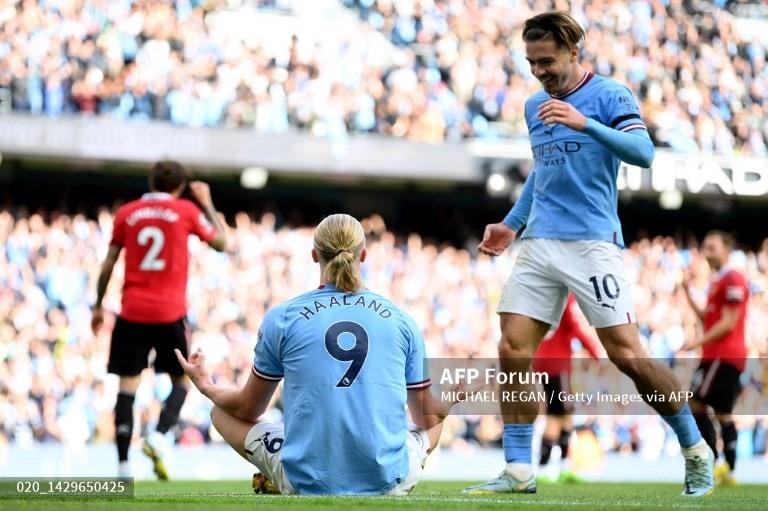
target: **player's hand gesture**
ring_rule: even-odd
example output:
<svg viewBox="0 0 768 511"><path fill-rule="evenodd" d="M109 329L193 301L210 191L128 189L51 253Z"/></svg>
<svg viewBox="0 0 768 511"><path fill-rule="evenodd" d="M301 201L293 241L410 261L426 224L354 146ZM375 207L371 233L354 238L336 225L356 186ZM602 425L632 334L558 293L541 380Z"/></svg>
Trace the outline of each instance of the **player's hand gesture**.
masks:
<svg viewBox="0 0 768 511"><path fill-rule="evenodd" d="M95 307L92 312L91 327L92 331L94 335L98 335L98 331L99 331L103 323L104 319L104 313L102 307Z"/></svg>
<svg viewBox="0 0 768 511"><path fill-rule="evenodd" d="M509 247L516 237L516 231L512 229L504 223L495 223L486 226L483 239L478 246L479 251L484 254L492 256L499 256Z"/></svg>
<svg viewBox="0 0 768 511"><path fill-rule="evenodd" d="M178 349L174 349L177 358L185 373L196 387L205 395L205 389L214 384L213 380L209 372L205 367L205 357L199 349L190 355L188 360L185 360L184 357Z"/></svg>
<svg viewBox="0 0 768 511"><path fill-rule="evenodd" d="M577 131L582 131L586 128L587 118L582 114L571 104L557 99L550 99L540 105L538 117L545 125L561 124Z"/></svg>
<svg viewBox="0 0 768 511"><path fill-rule="evenodd" d="M697 348L701 345L700 341L696 339L692 340L688 340L684 342L680 349L681 352L684 352L691 351Z"/></svg>
<svg viewBox="0 0 768 511"><path fill-rule="evenodd" d="M690 287L694 280L694 276L693 272L689 269L684 271L682 279L682 287L686 292L690 291Z"/></svg>
<svg viewBox="0 0 768 511"><path fill-rule="evenodd" d="M210 189L209 185L207 183L200 181L191 181L189 185L190 192L193 198L202 206L206 206L212 204Z"/></svg>

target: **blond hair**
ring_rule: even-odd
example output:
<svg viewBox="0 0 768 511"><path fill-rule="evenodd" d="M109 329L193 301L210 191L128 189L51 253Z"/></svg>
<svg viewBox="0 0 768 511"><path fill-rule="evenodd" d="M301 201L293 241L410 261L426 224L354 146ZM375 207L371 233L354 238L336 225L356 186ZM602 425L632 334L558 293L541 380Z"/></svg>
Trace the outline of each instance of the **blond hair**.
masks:
<svg viewBox="0 0 768 511"><path fill-rule="evenodd" d="M347 292L354 292L364 287L357 262L365 245L365 234L361 223L350 215L342 214L335 214L327 217L317 226L314 232L314 246L323 266L323 282L328 282Z"/></svg>

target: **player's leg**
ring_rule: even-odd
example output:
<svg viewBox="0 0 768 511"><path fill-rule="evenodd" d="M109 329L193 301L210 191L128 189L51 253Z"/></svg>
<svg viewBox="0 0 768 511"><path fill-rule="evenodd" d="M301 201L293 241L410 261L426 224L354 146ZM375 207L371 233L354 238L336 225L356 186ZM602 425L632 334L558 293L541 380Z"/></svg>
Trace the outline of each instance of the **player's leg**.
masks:
<svg viewBox="0 0 768 511"><path fill-rule="evenodd" d="M566 411L566 402L557 398L564 389L564 379L569 375L562 373L548 373L548 377L543 384L543 389L546 395L545 410L547 416L542 438L539 463L540 469L544 469L549 464L552 451L555 445L558 445L564 425L563 418ZM543 472L547 479L556 480L560 474L559 468L552 465Z"/></svg>
<svg viewBox="0 0 768 511"><path fill-rule="evenodd" d="M561 464L563 468L560 473L560 482L573 483L582 482L582 479L574 473L569 462L570 443L573 432L573 424L571 412L567 411L562 417L562 426L558 442L561 452Z"/></svg>
<svg viewBox="0 0 768 511"><path fill-rule="evenodd" d="M533 384L523 384L517 379L509 378L510 383L499 384L500 406L504 427L502 440L506 465L505 470L497 479L463 490L472 494L517 492L522 493L536 493L536 484L532 463L533 424L538 413L538 403L503 398L524 392L532 392L536 389ZM501 313L502 339L499 346L499 364L501 373L522 375L530 370L532 358L536 347L549 329L548 324L517 314Z"/></svg>
<svg viewBox="0 0 768 511"><path fill-rule="evenodd" d="M506 465L505 470L497 480L466 489L470 493L482 493L511 492L532 493L536 492L536 482L533 470L532 459L533 425L538 413L538 402L507 399L503 397L536 391L532 383L520 383L520 379L509 378L509 383L499 384L500 408L504 427L502 440ZM502 338L498 348L500 373L522 375L530 370L533 353L541 340L549 329L549 324L518 314L500 313Z"/></svg>
<svg viewBox="0 0 768 511"><path fill-rule="evenodd" d="M560 474L559 466L551 460L552 451L560 435L562 424L561 418L557 416L549 415L549 409L548 414L545 419L545 425L541 441L539 459L538 482L556 482Z"/></svg>
<svg viewBox="0 0 768 511"><path fill-rule="evenodd" d="M717 371L718 364L715 364L710 361L702 361L693 376L691 388L693 396L689 403L691 409L698 427L703 437L711 449L716 460L718 456L717 441L717 435L712 417L711 418L709 407L714 390L714 382Z"/></svg>
<svg viewBox="0 0 768 511"><path fill-rule="evenodd" d="M656 393L668 396L675 394L682 388L671 369L665 365L653 360L640 342L636 324L635 323L595 329L606 350L609 359L625 374L632 379L640 394L644 396ZM660 414L665 416L678 414L682 407L689 408L680 402L667 399L663 401L659 400L647 403ZM695 421L691 418L690 423L695 425Z"/></svg>
<svg viewBox="0 0 768 511"><path fill-rule="evenodd" d="M121 376L119 380L119 390L114 410L115 438L119 461L118 470L119 477L131 477L132 473L129 463L128 458L130 446L133 434L134 418L134 412L133 407L135 399L135 394L140 384L140 375L134 376Z"/></svg>
<svg viewBox="0 0 768 511"><path fill-rule="evenodd" d="M524 240L524 242L498 307L502 337L498 348L500 372L515 375L523 375L529 372L534 352L551 325L559 322L566 303L567 289L559 282L551 278L548 250L549 240ZM533 383L521 383L519 378L510 378L507 383L499 385L500 409L504 425L503 444L506 466L504 471L497 479L465 489L467 493L523 492L530 493L536 492L536 482L533 472L532 457L533 423L538 413L539 403L505 398L519 393L536 391Z"/></svg>
<svg viewBox="0 0 768 511"><path fill-rule="evenodd" d="M720 470L719 478L717 477L719 484L726 485L734 484L735 480L733 474L736 464L736 451L738 439L738 432L733 417L730 413L717 413L717 419L720 425L721 435L723 446L723 453L726 463Z"/></svg>
<svg viewBox="0 0 768 511"><path fill-rule="evenodd" d="M631 296L631 286L626 278L621 250L614 244L603 242L580 241L576 242L562 242L558 267L563 280L574 294L582 311L596 331L611 361L625 374L632 379L639 393L644 396L662 394L668 398L664 400L646 400L674 430L680 442L686 462L686 482L684 494L691 496L703 496L713 489L713 456L700 433L688 404L667 397L678 394L681 387L670 368L652 359L641 343L637 326L634 322L635 314Z"/></svg>
<svg viewBox="0 0 768 511"><path fill-rule="evenodd" d="M430 433L431 430L417 430L408 432L406 439L406 447L408 452L409 464L409 471L407 476L403 482L397 485L386 494L392 496L403 496L408 495L421 480L423 473L423 467L430 452L436 447L439 436L436 440Z"/></svg>
<svg viewBox="0 0 768 511"><path fill-rule="evenodd" d="M726 362L715 360L712 365L717 366L712 385L713 390L709 393L710 397L709 402L713 409L720 426L723 452L725 463L716 467L716 478L719 484L725 485L734 484L733 472L736 464L737 430L733 419L732 412L741 390L740 373L738 369Z"/></svg>
<svg viewBox="0 0 768 511"><path fill-rule="evenodd" d="M702 436L712 451L716 460L719 454L717 447L717 433L715 427L715 425L706 405L696 400L692 399L689 404L695 419L696 424L700 431Z"/></svg>
<svg viewBox="0 0 768 511"><path fill-rule="evenodd" d="M738 436L737 429L732 415L728 414L717 414L717 418L720 424L723 444L723 453L726 461L731 471L735 470L736 462L736 451Z"/></svg>
<svg viewBox="0 0 768 511"><path fill-rule="evenodd" d="M175 356L174 349L178 349L184 357L188 357L189 346L186 322L183 318L173 323L155 325L151 337L156 354L154 368L156 373L168 373L172 384L171 390L165 400L155 430L144 439L142 450L153 461L153 469L159 480L167 480L169 476L163 459L169 447L168 431L177 424L181 410L188 392L189 381Z"/></svg>
<svg viewBox="0 0 768 511"><path fill-rule="evenodd" d="M163 405L156 429L157 432L164 435L174 426L178 423L181 409L185 401L188 392L189 382L188 378L184 375L171 375L170 377L172 384L171 390Z"/></svg>
<svg viewBox="0 0 768 511"><path fill-rule="evenodd" d="M291 494L296 493L284 472L281 460L281 450L284 443L284 431L282 425L278 425L264 422L255 424L233 416L214 406L211 412L212 424L223 438L237 453L256 467L264 477L258 479L260 486L253 489L261 492ZM253 478L256 482L257 475Z"/></svg>
<svg viewBox="0 0 768 511"><path fill-rule="evenodd" d="M246 446L245 441L247 435L256 423L249 422L233 416L214 406L211 412L211 418L212 424L222 437L240 456L249 461L248 457L250 453L246 451ZM283 439L282 435L278 438Z"/></svg>
<svg viewBox="0 0 768 511"><path fill-rule="evenodd" d="M183 318L163 328L168 332L164 337L168 341L155 346L157 354L155 362L155 368L157 372L165 372L169 374L172 384L171 390L163 405L156 429L159 433L165 435L178 421L181 409L188 393L189 381L175 356L174 349L178 349L184 357L188 358L189 345L188 328Z"/></svg>
<svg viewBox="0 0 768 511"><path fill-rule="evenodd" d="M141 371L147 366L147 359L149 348L141 339L141 325L126 321L118 317L115 324L111 339L109 359L107 368L109 373L116 374L120 377L119 390L114 410L115 440L118 456L118 476L123 477L130 477L132 472L128 460L130 445L133 433L133 408L136 390L139 388Z"/></svg>
<svg viewBox="0 0 768 511"><path fill-rule="evenodd" d="M542 441L539 466L542 467L546 466L549 462L551 457L551 453L555 445L557 444L560 437L563 425L562 422L562 418L554 415L547 415L544 431L542 435Z"/></svg>
<svg viewBox="0 0 768 511"><path fill-rule="evenodd" d="M670 368L650 358L640 342L636 324L630 324L596 329L611 361L625 374L632 379L639 393L643 396L658 394L666 396L677 395L681 388L679 383ZM701 434L688 404L680 401L673 401L669 399L651 401L646 399L647 403L658 412L677 435L686 463L686 481L683 495L702 496L711 492L714 486L713 473L714 455Z"/></svg>
<svg viewBox="0 0 768 511"><path fill-rule="evenodd" d="M572 422L571 415L573 410L570 402L558 398L562 391L570 395L570 373L562 372L550 376L544 387L547 398L546 408L548 416L546 426L543 433L540 462L540 467L544 467L549 464L544 473L553 481L568 483L573 483L581 481L574 473L569 470L567 463L570 439L572 432ZM560 458L556 464L550 460L552 449L557 445L560 449Z"/></svg>
<svg viewBox="0 0 768 511"><path fill-rule="evenodd" d="M561 467L560 472L557 480L562 483L579 483L584 481L574 472L569 457L570 447L570 443L573 432L573 424L571 411L567 410L565 414L561 417L562 425L560 435L558 439L558 443L561 453L560 463Z"/></svg>

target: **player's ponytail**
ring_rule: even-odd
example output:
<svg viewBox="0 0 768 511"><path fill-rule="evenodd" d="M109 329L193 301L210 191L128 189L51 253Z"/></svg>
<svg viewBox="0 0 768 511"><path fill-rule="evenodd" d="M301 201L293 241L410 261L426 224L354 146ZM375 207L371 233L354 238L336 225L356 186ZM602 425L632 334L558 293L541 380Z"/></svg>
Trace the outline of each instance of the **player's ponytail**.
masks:
<svg viewBox="0 0 768 511"><path fill-rule="evenodd" d="M364 287L357 262L365 245L365 235L362 225L352 216L344 214L334 214L324 219L316 228L314 234L314 247L323 265L323 281L328 282L347 292L356 292Z"/></svg>

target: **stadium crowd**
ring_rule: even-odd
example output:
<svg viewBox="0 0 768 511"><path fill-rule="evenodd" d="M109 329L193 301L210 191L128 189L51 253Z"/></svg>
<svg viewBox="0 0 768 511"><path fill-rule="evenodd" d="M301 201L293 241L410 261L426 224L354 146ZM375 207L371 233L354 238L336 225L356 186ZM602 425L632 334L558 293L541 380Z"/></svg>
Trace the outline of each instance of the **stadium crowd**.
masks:
<svg viewBox="0 0 768 511"><path fill-rule="evenodd" d="M379 133L426 142L526 135L523 102L540 84L531 76L520 35L523 19L549 8L569 8L587 31L583 52L587 69L625 82L637 95L655 144L679 150L768 155L768 73L765 43L758 37L768 20L750 31L724 8L727 1L663 0L553 0L339 0L363 22L357 31L334 26L340 16L312 22L323 29L299 29L285 18L294 4L298 12L311 3L271 0L180 0L174 1L14 0L0 8L0 102L16 110L53 117L76 112L134 119L161 119L181 125L249 127L273 133L302 128L319 135L342 139L350 133Z"/></svg>
<svg viewBox="0 0 768 511"><path fill-rule="evenodd" d="M105 374L111 323L95 337L88 328L98 269L111 237L112 215L103 209L94 221L79 215L0 210L0 443L62 442L70 444L111 441L114 434L112 414L118 378ZM266 214L257 220L239 212L230 224L232 245L227 253L217 253L193 241L188 292L192 347L203 349L217 380L242 383L249 377L256 331L267 308L318 284L318 266L309 263L313 229L278 227L275 215ZM495 357L499 332L495 306L514 259L515 251L493 259L461 249L427 243L417 234L400 236L388 231L382 218L375 215L363 221L369 235L369 257L362 269L368 287L388 297L411 313L423 332L429 357ZM696 321L678 284L687 268L696 274L695 290L703 301L710 270L697 251L665 237L635 241L625 250L643 339L653 357L670 360L692 356L676 354L684 340L696 336ZM674 438L655 414L576 416L577 424L598 449L626 451L636 450L658 456ZM736 252L731 263L747 272L752 290L749 313L748 341L750 357L766 356L768 331L768 239L759 252ZM753 431L761 431L757 421L766 416L768 368L755 367L742 376L746 387L737 409L745 413L737 418L748 452L765 453ZM446 423L445 443L458 450L499 444L502 424L493 415L454 415ZM177 441L186 445L218 440L209 418L210 402L193 390L184 406ZM166 375L144 379L136 398L143 430L157 419L161 401L171 389ZM118 263L105 303L107 310L118 311L123 267ZM280 420L279 398L268 413Z"/></svg>

